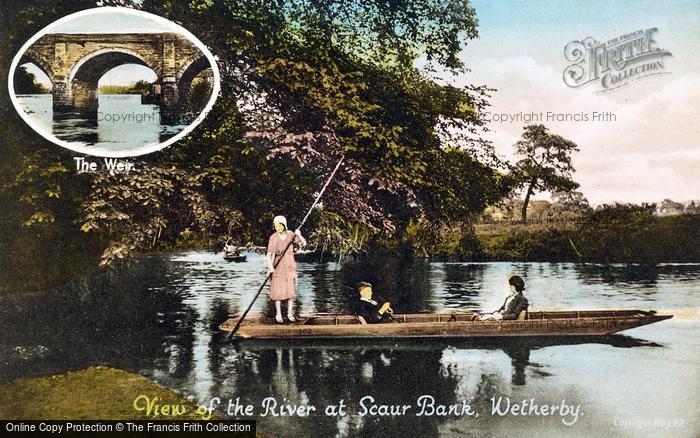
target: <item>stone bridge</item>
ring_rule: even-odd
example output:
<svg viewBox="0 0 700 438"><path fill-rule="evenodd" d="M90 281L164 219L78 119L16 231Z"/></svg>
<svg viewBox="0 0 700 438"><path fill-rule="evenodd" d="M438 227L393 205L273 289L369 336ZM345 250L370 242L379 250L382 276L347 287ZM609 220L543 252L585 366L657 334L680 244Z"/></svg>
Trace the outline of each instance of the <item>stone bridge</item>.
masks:
<svg viewBox="0 0 700 438"><path fill-rule="evenodd" d="M211 66L204 54L190 41L177 33L71 34L56 33L44 35L28 48L21 58L20 65L29 62L38 66L52 81L53 106L55 110L75 109L88 110L97 110L98 80L107 72L113 68L124 64L136 64L145 66L154 71L161 86L161 108L175 110L186 103L192 80L196 75Z"/></svg>

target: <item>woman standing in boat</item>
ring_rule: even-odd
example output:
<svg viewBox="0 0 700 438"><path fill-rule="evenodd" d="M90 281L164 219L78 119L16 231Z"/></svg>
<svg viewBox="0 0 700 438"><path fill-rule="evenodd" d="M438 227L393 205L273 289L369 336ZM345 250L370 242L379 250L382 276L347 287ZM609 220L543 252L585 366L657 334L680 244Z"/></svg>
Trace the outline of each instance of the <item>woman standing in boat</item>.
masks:
<svg viewBox="0 0 700 438"><path fill-rule="evenodd" d="M294 249L290 242L298 243L302 246L307 245L299 230L293 232L288 230L286 218L282 216L277 216L272 220L275 231L270 237L267 249L266 262L268 270L268 275L271 275L269 293L269 297L275 304L276 314L275 318L278 323L283 323L281 301L287 301L287 317L290 322L296 321L294 314L294 300L296 296L296 286L297 280L296 263L294 259Z"/></svg>

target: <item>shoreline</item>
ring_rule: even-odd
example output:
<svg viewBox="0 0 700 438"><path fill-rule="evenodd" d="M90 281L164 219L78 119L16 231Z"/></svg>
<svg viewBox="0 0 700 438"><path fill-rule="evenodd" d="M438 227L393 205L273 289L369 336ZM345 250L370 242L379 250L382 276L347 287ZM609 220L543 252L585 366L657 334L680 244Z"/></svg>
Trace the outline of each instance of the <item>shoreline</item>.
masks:
<svg viewBox="0 0 700 438"><path fill-rule="evenodd" d="M33 419L38 420L138 420L205 419L198 411L198 405L169 389L138 374L116 368L105 366L95 366L84 369L59 374L36 377L26 377L0 382L0 418L7 420ZM176 415L154 415L154 411L147 406L147 401L155 405L180 407Z"/></svg>

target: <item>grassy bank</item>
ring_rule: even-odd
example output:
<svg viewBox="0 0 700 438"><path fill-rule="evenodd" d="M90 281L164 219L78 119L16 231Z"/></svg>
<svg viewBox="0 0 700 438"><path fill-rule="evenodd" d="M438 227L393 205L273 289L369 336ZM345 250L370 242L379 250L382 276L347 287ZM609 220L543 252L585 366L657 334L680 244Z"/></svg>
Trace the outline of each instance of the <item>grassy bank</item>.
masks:
<svg viewBox="0 0 700 438"><path fill-rule="evenodd" d="M475 226L476 246L473 250L474 258L482 260L493 260L498 261L505 260L558 261L573 261L578 259L575 248L569 240L575 233L575 226L571 224L483 224Z"/></svg>
<svg viewBox="0 0 700 438"><path fill-rule="evenodd" d="M26 378L0 383L0 418L7 419L70 420L83 419L202 419L201 415L196 414L197 406L167 389L141 376L122 370L101 366L84 370L46 377ZM180 411L184 410L184 414L167 416L156 416L145 409L137 410L134 402L140 407L146 407L146 397L160 406L172 405L181 406Z"/></svg>
<svg viewBox="0 0 700 438"><path fill-rule="evenodd" d="M655 216L648 212L631 209L627 211L607 211L595 212L577 223L561 224L485 224L475 226L476 246L473 250L476 258L487 260L560 261L576 261L606 263L625 263L700 262L700 215Z"/></svg>
<svg viewBox="0 0 700 438"><path fill-rule="evenodd" d="M462 261L538 261L561 262L624 263L639 263L646 264L676 262L700 262L700 214L685 214L670 216L657 216L652 205L626 205L607 206L563 220L551 220L529 223L503 221L498 223L471 223L467 221L436 226L426 221L411 222L399 235L389 238L371 236L354 251L360 255L381 254L387 257L401 256L427 257L439 260ZM346 252L330 249L326 254Z"/></svg>

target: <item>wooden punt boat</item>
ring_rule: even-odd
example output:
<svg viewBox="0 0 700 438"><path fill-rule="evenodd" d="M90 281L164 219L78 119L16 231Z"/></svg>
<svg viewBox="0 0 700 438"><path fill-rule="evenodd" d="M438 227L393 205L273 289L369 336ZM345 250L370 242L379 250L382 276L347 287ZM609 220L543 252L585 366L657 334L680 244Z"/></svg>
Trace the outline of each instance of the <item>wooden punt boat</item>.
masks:
<svg viewBox="0 0 700 438"><path fill-rule="evenodd" d="M294 324L276 324L274 319L261 316L253 316L246 318L236 334L236 338L249 339L365 339L388 338L464 338L497 337L558 336L599 336L606 335L672 318L670 314L658 315L655 311L631 310L591 310L571 311L545 310L529 312L527 319L500 321L477 321L472 319L477 314L470 312L402 314L394 314L394 323L364 324L354 315L326 314L302 317ZM220 325L221 330L231 332L238 321L238 317L232 317Z"/></svg>

